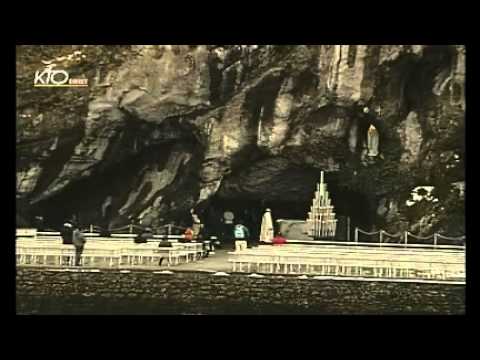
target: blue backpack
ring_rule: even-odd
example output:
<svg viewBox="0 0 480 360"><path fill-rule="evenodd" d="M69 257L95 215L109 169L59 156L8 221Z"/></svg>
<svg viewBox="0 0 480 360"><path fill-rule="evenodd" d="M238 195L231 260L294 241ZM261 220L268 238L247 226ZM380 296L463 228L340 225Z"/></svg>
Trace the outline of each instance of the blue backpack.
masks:
<svg viewBox="0 0 480 360"><path fill-rule="evenodd" d="M243 225L236 225L234 231L234 235L236 239L244 239L246 237L246 233Z"/></svg>

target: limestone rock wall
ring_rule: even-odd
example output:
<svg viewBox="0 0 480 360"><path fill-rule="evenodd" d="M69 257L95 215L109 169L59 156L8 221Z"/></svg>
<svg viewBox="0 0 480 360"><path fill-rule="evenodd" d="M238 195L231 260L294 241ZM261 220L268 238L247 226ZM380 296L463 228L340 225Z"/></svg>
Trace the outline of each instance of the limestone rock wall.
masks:
<svg viewBox="0 0 480 360"><path fill-rule="evenodd" d="M78 211L88 219L109 193L91 190L102 177L125 178L124 185L115 186L114 197L114 223L121 224L141 215L153 225L158 225L168 217L184 219L190 206L206 204L215 196L234 199L240 197L308 202L315 184L298 178L303 169L325 170L339 188L364 194L376 224L392 231L403 226L412 227L424 216L423 211L405 205L411 189L422 184L438 188L438 218L462 207L463 199L452 197L450 184L464 180L464 170L465 50L464 46L392 45L320 45L316 46L256 45L137 45L130 46L18 46L17 51L17 188L18 210L26 220L39 213ZM81 89L49 89L32 87L33 73L47 63L68 69L72 75L88 77L91 86ZM380 133L380 155L373 160L366 157L366 130L373 123ZM86 199L74 198L74 204L59 210L57 202L83 192ZM388 202L397 204L394 212L382 210ZM461 233L464 225L448 225L450 230ZM433 227L441 231L447 225L437 222ZM284 172L279 180L279 168Z"/></svg>

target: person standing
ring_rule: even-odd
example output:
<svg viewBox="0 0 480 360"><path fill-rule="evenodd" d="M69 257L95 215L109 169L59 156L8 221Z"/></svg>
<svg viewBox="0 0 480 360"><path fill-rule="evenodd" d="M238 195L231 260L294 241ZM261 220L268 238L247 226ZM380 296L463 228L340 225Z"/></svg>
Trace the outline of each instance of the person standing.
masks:
<svg viewBox="0 0 480 360"><path fill-rule="evenodd" d="M37 230L38 231L44 231L44 220L43 216L35 216L35 227Z"/></svg>
<svg viewBox="0 0 480 360"><path fill-rule="evenodd" d="M72 244L73 242L72 243L73 226L71 222L68 221L63 224L63 228L61 232L61 236L63 241L63 244Z"/></svg>
<svg viewBox="0 0 480 360"><path fill-rule="evenodd" d="M75 248L75 266L80 266L80 261L86 240L84 236L81 232L79 228L75 225L72 235L72 241Z"/></svg>
<svg viewBox="0 0 480 360"><path fill-rule="evenodd" d="M191 229L193 230L193 237L194 239L198 238L203 227L200 219L198 215L196 214L194 209L192 208L190 211L192 218L192 225Z"/></svg>
<svg viewBox="0 0 480 360"><path fill-rule="evenodd" d="M63 227L61 231L62 243L65 245L72 245L73 243L72 239L73 237L73 224L69 221L68 221L63 224ZM70 255L66 257L67 264L71 263L70 262ZM63 258L62 256L60 265L62 265Z"/></svg>
<svg viewBox="0 0 480 360"><path fill-rule="evenodd" d="M235 246L235 250L243 250L248 247L252 247L250 246L252 245L249 246L249 240L250 236L248 228L244 225L243 225L242 221L240 221L235 225L234 230Z"/></svg>
<svg viewBox="0 0 480 360"><path fill-rule="evenodd" d="M228 210L226 210L223 215L223 220L222 218L223 224L223 237L225 242L231 242L234 228L234 221L235 217L232 211Z"/></svg>

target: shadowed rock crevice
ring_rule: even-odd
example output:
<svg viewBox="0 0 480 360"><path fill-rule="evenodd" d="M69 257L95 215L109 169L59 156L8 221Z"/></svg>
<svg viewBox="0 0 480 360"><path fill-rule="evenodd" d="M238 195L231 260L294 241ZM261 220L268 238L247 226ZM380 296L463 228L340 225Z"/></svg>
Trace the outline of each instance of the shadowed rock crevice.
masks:
<svg viewBox="0 0 480 360"><path fill-rule="evenodd" d="M175 197L168 194L183 191L188 193L193 187L192 183L186 180L191 179L192 170L198 169L199 160L195 160L194 145L171 143L152 146L120 163L113 163L108 167L98 171L86 178L71 183L55 196L50 199L38 203L31 211L44 214L47 224L59 227L66 217L74 214L84 224L98 224L102 216L102 206L108 196L112 197L111 210L112 215L110 225L114 227L128 224L131 216L138 217L149 207L170 208ZM182 217L189 212L188 203L178 204L184 207ZM159 222L151 220L153 225ZM194 199L190 199L190 207ZM192 154L188 158L185 154ZM190 169L186 169L186 163Z"/></svg>

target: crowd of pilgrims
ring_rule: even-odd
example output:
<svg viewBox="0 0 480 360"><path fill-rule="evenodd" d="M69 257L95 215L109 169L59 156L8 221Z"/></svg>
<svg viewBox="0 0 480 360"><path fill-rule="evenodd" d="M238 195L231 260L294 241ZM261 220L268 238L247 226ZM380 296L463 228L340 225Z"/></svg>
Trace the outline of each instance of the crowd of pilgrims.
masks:
<svg viewBox="0 0 480 360"><path fill-rule="evenodd" d="M266 209L262 217L262 220L259 228L257 223L253 221L244 220L240 217L236 217L233 211L229 210L224 211L220 219L215 223L210 217L204 224L196 213L194 209L190 209L191 221L190 226L184 227L176 226L169 224L167 232L162 232L166 237L160 240L159 247L172 246L168 239L168 235L182 235L178 241L181 242L202 242L206 245L207 255L215 250L215 248L233 248L237 250L255 247L261 244L281 245L287 242L286 238L278 231L274 234L274 226L270 209ZM71 216L62 226L61 233L63 244L73 244L76 250L75 265L79 265L82 252L86 242L86 238L80 229L80 225L75 216ZM135 233L138 235L133 239L136 244L145 243L150 239L154 239L154 232L150 226L143 227L138 222L134 228L141 229ZM36 216L35 221L37 230L45 230L42 216ZM108 237L112 235L108 229L102 229L100 236Z"/></svg>

